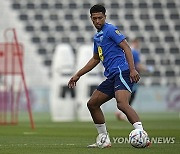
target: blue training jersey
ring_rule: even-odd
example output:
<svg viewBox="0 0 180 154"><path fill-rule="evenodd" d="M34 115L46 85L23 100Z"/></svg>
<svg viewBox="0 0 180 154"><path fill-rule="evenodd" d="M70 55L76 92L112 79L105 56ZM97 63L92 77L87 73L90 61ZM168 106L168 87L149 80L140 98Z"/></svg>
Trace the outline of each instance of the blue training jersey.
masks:
<svg viewBox="0 0 180 154"><path fill-rule="evenodd" d="M138 51L139 50L137 50L133 48L131 50L132 52L134 63L136 69L139 73L139 69L138 71L137 66L140 62L140 55ZM136 82L133 87L133 90L131 91L135 92L137 90L138 86L138 85Z"/></svg>
<svg viewBox="0 0 180 154"><path fill-rule="evenodd" d="M122 34L119 31L114 25L107 23L106 22L103 26L101 31L97 32L94 36L94 53L98 54L102 62L105 69L104 74L108 79L110 77L117 73L119 73L119 69L122 71L129 69L128 63L127 63L124 51L123 50L119 45L126 37Z"/></svg>
<svg viewBox="0 0 180 154"><path fill-rule="evenodd" d="M138 71L137 66L140 62L140 55L138 51L139 50L137 50L133 48L132 49L131 48L133 57L134 61L134 64L137 71Z"/></svg>

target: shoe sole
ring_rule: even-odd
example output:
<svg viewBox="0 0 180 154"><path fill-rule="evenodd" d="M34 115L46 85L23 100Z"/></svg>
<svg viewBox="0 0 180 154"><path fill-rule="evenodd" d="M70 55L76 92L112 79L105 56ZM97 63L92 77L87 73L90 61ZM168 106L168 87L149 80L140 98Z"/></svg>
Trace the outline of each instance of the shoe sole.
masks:
<svg viewBox="0 0 180 154"><path fill-rule="evenodd" d="M149 141L146 145L147 148L151 146L153 144L150 142Z"/></svg>
<svg viewBox="0 0 180 154"><path fill-rule="evenodd" d="M102 148L110 148L111 146L111 144L108 145Z"/></svg>

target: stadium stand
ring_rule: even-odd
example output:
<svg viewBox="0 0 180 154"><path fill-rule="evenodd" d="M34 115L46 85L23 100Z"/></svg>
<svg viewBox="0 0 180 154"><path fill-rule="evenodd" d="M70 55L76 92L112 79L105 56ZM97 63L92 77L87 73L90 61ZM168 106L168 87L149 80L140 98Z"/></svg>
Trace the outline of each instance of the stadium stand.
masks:
<svg viewBox="0 0 180 154"><path fill-rule="evenodd" d="M143 62L148 65L153 65L156 69L152 75L148 76L142 76L142 84L163 85L174 83L178 84L178 78L180 75L180 12L180 0L153 0L149 1L143 0L105 0L97 2L103 2L108 11L108 21L118 26L122 33L124 33L128 38L139 37L142 42L142 50L141 50ZM79 0L52 0L48 1L40 0L11 0L11 8L18 12L18 20L24 24L24 33L29 33L33 44L35 44L38 54L43 57L45 67L50 71L51 69L52 57L56 46L61 43L69 43L73 48L76 54L79 46L92 43L92 37L95 31L89 18L89 8L98 1L93 0L92 1L86 0L83 1Z"/></svg>

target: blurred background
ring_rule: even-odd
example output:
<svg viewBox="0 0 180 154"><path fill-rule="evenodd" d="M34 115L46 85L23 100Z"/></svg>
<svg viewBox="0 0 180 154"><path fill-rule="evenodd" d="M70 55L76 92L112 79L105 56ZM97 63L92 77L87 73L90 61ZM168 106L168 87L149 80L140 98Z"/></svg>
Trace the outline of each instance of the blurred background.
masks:
<svg viewBox="0 0 180 154"><path fill-rule="evenodd" d="M24 66L25 77L31 102L32 112L45 112L54 116L65 116L69 112L73 113L70 117L76 117L78 110L82 104L81 100L86 108L86 102L92 92L92 90L97 84L96 80L98 77L99 83L103 80L102 74L103 70L100 66L93 74L84 76L84 81L77 85L82 88L71 90L66 89L67 83L71 76L79 67L79 62L83 59L81 54L79 54L82 49L86 52L86 46L93 51L92 40L95 30L90 20L89 8L98 3L103 3L107 10L107 22L111 23L117 26L122 33L127 36L127 40L137 37L141 41L140 50L142 63L148 66L152 66L155 70L149 74L142 74L140 84L133 107L139 112L180 112L180 0L153 0L149 1L145 0L72 0L1 0L0 11L1 16L0 27L0 43L5 41L3 36L4 32L7 28L16 28L18 40L24 45ZM114 100L103 106L103 111L112 113L116 111L116 107ZM25 96L20 99L19 109L22 111L26 110L26 100ZM58 111L62 113L61 110L67 111L62 115L58 115ZM87 111L83 107L82 112ZM53 120L58 121L58 117ZM93 55L88 55L89 58ZM1 83L3 86L3 79Z"/></svg>

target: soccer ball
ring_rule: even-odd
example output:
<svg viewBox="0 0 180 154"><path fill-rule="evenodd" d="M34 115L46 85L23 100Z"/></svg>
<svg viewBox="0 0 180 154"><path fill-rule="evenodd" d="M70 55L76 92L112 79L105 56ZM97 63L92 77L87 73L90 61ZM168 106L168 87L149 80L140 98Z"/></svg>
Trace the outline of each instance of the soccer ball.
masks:
<svg viewBox="0 0 180 154"><path fill-rule="evenodd" d="M131 131L129 135L129 141L132 146L136 148L143 148L147 147L148 143L150 142L149 140L148 133L147 135L146 131L138 129L135 129Z"/></svg>
<svg viewBox="0 0 180 154"><path fill-rule="evenodd" d="M109 137L109 135L107 134L101 133L103 134L99 134L96 139L96 145L100 148L102 148L111 147L111 143Z"/></svg>

